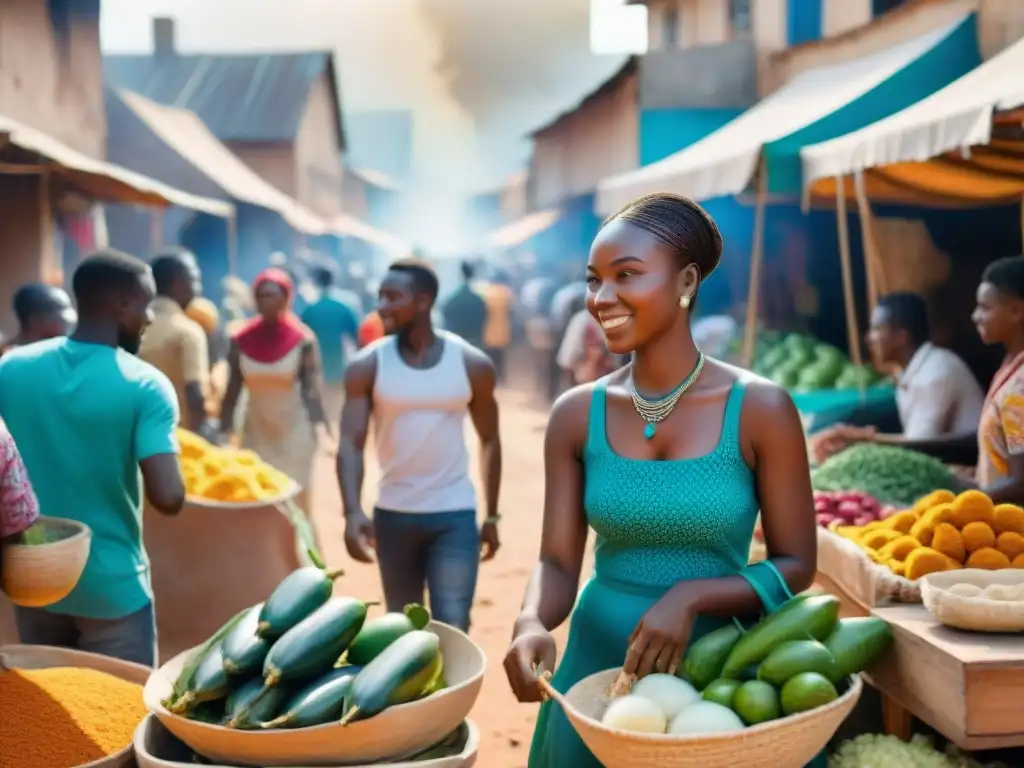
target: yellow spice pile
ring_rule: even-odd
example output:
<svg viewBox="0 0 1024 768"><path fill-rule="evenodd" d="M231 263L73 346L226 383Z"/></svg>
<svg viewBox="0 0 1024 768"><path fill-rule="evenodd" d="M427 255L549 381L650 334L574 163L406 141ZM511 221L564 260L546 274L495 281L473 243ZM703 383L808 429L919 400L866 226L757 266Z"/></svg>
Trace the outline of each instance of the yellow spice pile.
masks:
<svg viewBox="0 0 1024 768"><path fill-rule="evenodd" d="M0 768L71 768L112 755L130 745L134 730L146 714L141 686L95 670L69 667L32 670L0 668Z"/></svg>

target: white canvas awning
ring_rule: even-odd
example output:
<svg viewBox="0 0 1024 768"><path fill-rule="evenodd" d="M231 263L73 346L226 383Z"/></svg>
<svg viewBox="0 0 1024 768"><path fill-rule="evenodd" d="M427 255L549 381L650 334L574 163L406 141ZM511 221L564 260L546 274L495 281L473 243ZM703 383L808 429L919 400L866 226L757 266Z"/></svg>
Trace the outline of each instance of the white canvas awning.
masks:
<svg viewBox="0 0 1024 768"><path fill-rule="evenodd" d="M331 233L341 237L354 237L381 249L393 257L402 257L408 255L411 250L411 246L393 234L377 228L351 215L342 213L331 220Z"/></svg>
<svg viewBox="0 0 1024 768"><path fill-rule="evenodd" d="M232 216L235 208L230 203L210 198L194 195L117 165L92 158L42 132L0 114L0 135L5 136L7 142L49 160L53 171L67 178L69 182L97 199L158 206L175 205L224 218Z"/></svg>
<svg viewBox="0 0 1024 768"><path fill-rule="evenodd" d="M186 161L194 166L234 199L279 213L291 227L304 234L319 235L330 232L327 222L266 181L243 162L215 136L196 114L185 109L164 106L130 91L123 90L118 92L125 104L165 143Z"/></svg>
<svg viewBox="0 0 1024 768"><path fill-rule="evenodd" d="M999 109L1011 109L1024 104L1024 41L1020 41L937 92L890 116L844 136L803 148L801 152L805 189L820 178L841 176L861 170L903 162L921 162L950 151L988 143L991 137L993 113Z"/></svg>
<svg viewBox="0 0 1024 768"><path fill-rule="evenodd" d="M955 21L914 39L872 55L837 65L812 69L798 75L781 88L712 134L670 157L626 174L604 180L598 186L596 206L599 213L609 214L641 195L668 190L699 200L742 193L748 186L757 169L763 146L787 137L823 119L868 93L936 46L966 20L964 15Z"/></svg>
<svg viewBox="0 0 1024 768"><path fill-rule="evenodd" d="M557 209L550 209L533 212L490 233L488 237L488 243L491 247L500 248L507 248L517 246L549 229L557 223L561 216L561 212Z"/></svg>

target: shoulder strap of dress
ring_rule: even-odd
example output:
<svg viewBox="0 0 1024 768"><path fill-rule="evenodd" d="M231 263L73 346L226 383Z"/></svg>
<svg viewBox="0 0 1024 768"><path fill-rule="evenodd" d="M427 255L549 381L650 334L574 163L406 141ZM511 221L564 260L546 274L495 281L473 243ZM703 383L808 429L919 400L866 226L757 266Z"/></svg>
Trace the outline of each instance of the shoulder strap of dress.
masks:
<svg viewBox="0 0 1024 768"><path fill-rule="evenodd" d="M733 384L727 399L723 423L723 444L727 438L737 443L739 439L742 404L745 391L746 381L738 378Z"/></svg>
<svg viewBox="0 0 1024 768"><path fill-rule="evenodd" d="M590 452L604 450L607 446L606 422L607 390L608 377L602 377L595 382L592 392L589 413L586 450Z"/></svg>

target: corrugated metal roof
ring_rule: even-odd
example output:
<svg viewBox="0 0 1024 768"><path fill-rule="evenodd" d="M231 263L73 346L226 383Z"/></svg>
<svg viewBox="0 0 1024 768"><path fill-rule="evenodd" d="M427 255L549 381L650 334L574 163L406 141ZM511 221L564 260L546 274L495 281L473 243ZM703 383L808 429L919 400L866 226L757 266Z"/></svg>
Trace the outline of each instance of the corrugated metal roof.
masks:
<svg viewBox="0 0 1024 768"><path fill-rule="evenodd" d="M109 55L104 57L104 75L111 84L140 94L161 104L186 109L195 113L222 141L273 142L292 141L297 134L311 88L318 76L326 71L334 93L338 93L333 55L329 52L223 55L178 54L152 55ZM345 141L339 102L340 96L335 98L335 104L339 146L344 149Z"/></svg>
<svg viewBox="0 0 1024 768"><path fill-rule="evenodd" d="M620 68L607 79L601 82L598 86L581 97L580 101L570 108L560 113L543 125L533 130L528 134L528 138L535 138L540 134L546 132L560 123L566 118L592 102L597 100L615 91L621 84L638 71L639 65L639 56L628 56Z"/></svg>

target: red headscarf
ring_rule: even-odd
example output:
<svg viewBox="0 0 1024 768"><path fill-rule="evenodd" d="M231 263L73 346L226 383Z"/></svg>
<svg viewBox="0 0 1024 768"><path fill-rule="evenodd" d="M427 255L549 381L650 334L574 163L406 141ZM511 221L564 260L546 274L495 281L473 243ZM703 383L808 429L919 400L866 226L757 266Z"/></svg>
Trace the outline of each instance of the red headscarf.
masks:
<svg viewBox="0 0 1024 768"><path fill-rule="evenodd" d="M284 291L286 298L286 309L275 322L268 322L262 317L257 317L250 320L235 334L234 339L241 353L259 363L270 364L277 362L308 337L305 328L291 311L290 307L294 292L294 284L286 272L277 268L268 268L259 274L253 283L254 294L267 282L278 286Z"/></svg>

